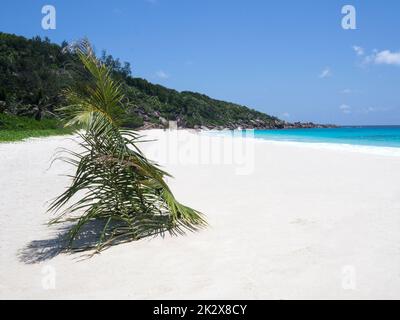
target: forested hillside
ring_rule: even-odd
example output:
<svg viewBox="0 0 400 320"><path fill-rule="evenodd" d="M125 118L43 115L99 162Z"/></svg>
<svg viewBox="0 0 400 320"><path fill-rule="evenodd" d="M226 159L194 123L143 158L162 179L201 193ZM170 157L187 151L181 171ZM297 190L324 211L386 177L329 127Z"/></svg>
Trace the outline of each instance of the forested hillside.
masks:
<svg viewBox="0 0 400 320"><path fill-rule="evenodd" d="M48 38L42 39L38 37L29 39L19 36L4 33L0 33L0 113L30 117L40 120L57 116L57 109L64 104L62 90L71 85L85 85L85 73L73 52L65 50L68 46L65 41L61 46L50 42ZM180 127L198 127L205 126L211 128L257 127L261 128L284 127L284 122L260 112L232 103L216 100L201 94L187 91L181 92L153 84L143 79L131 77L131 64L123 63L104 52L100 56L101 60L113 70L114 75L122 84L128 100L123 120L126 126L135 128L145 125L149 127L162 127L167 120L177 120Z"/></svg>

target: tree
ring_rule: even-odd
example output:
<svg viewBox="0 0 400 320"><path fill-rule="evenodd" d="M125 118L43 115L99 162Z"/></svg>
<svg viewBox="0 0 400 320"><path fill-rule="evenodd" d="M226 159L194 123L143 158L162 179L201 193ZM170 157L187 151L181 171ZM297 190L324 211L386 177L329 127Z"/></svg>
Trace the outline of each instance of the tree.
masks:
<svg viewBox="0 0 400 320"><path fill-rule="evenodd" d="M163 235L167 232L174 235L196 230L207 225L201 213L178 202L165 182L164 177L169 175L145 157L137 147L139 138L136 133L120 128L114 115L123 110L124 95L121 90L121 84L111 78L112 71L96 58L90 45L86 40L74 48L90 76L90 84L84 90L71 88L66 91L66 97L69 104L62 111L69 125L81 125L85 131L79 134L82 140L80 146L83 152L79 153L70 151L67 161L77 167L72 183L67 190L54 201L49 210L57 212L76 196L84 194L79 200L60 213L51 223L56 223L68 220L76 223L69 233L69 248L73 250L73 244L83 227L94 221L100 222L102 226L95 248L99 251L113 244L140 239L147 236Z"/></svg>

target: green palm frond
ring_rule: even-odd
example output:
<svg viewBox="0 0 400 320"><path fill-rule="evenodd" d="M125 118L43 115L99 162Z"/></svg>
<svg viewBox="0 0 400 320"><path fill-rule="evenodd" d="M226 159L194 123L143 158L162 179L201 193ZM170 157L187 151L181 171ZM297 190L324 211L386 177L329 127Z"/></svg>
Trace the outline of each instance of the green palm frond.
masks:
<svg viewBox="0 0 400 320"><path fill-rule="evenodd" d="M89 43L85 41L77 47L76 52L92 79L91 84L82 91L70 89L65 93L70 104L62 110L68 119L68 125L79 124L84 127L84 132L79 132L81 153L68 151L64 160L77 167L69 188L52 203L49 209L59 215L50 222L55 223L66 221L75 223L69 234L69 247L72 248L74 241L84 227L95 220L104 224L96 245L97 249L101 250L112 244L139 239L150 236L163 235L167 232L173 235L183 234L187 231L195 231L207 225L201 213L179 203L164 180L164 176L170 176L156 164L147 159L137 147L140 138L137 133L118 128L118 113L123 111L123 96L120 85L112 80L109 70L97 60ZM67 206L76 196L78 200L74 204Z"/></svg>
<svg viewBox="0 0 400 320"><path fill-rule="evenodd" d="M124 97L121 88L121 84L112 79L110 70L102 63L97 59L90 44L86 39L73 45L73 49L79 58L89 75L88 84L82 91L75 88L68 88L64 93L69 102L68 106L60 109L69 120L68 125L79 124L85 126L89 126L90 113L95 112L103 115L110 122L115 124L117 115L125 111L122 104Z"/></svg>

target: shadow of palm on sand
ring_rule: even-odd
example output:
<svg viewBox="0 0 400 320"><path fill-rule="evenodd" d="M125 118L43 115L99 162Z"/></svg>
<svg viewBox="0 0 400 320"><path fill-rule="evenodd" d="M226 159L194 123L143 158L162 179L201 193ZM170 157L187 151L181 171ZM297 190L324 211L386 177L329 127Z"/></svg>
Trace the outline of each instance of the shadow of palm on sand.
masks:
<svg viewBox="0 0 400 320"><path fill-rule="evenodd" d="M60 224L54 229L53 236L46 239L34 240L29 243L18 252L19 261L28 264L33 264L43 262L51 259L62 253L69 254L83 253L80 257L85 258L91 257L96 252L95 249L98 244L106 222L101 220L94 220L87 223L81 230L72 244L71 248L68 248L68 234L74 224ZM120 239L119 241L115 241L109 245L112 245L125 242L128 240L126 239Z"/></svg>

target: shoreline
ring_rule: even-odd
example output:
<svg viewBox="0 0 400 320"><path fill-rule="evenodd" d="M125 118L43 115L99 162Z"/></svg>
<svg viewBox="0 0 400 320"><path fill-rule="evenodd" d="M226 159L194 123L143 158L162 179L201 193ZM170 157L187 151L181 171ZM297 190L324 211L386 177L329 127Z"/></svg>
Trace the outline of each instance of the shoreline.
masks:
<svg viewBox="0 0 400 320"><path fill-rule="evenodd" d="M325 142L327 143L319 142L307 142L293 141L271 140L256 138L245 138L248 139L253 139L256 141L263 142L271 144L280 144L284 145L289 146L322 150L342 151L365 154L374 155L387 156L400 157L400 147L393 147L361 145L350 144L340 143L335 143Z"/></svg>
<svg viewBox="0 0 400 320"><path fill-rule="evenodd" d="M396 157L400 157L400 147L381 146L369 145L356 144L332 142L324 142L302 141L279 140L267 139L254 137L243 137L239 135L231 135L217 134L223 131L196 131L185 129L179 130L180 131L185 131L196 134L203 135L209 137L224 138L247 139L254 142L259 143L275 144L278 145L280 144L290 146L307 148L314 149L318 149L338 151L343 151L375 155ZM296 130L295 128L290 130ZM152 129L155 130L160 130L158 129Z"/></svg>
<svg viewBox="0 0 400 320"><path fill-rule="evenodd" d="M296 147L315 149L338 151L341 151L366 154L379 156L400 157L400 147L380 146L344 143L332 142L295 141L287 140L278 140L250 137L243 137L241 136L218 134L224 131L188 129L169 130L167 129L148 129L146 130L132 130L141 133L148 134L152 132L167 132L172 133L177 132L178 134L184 132L200 136L219 138L225 138L246 139L258 143L265 143L273 145L280 145L279 144ZM28 137L21 140L0 142L0 146L8 144L15 144L33 141L44 141L56 137L60 137L68 139L76 136L72 134L58 134L49 136ZM230 129L228 132L232 132Z"/></svg>
<svg viewBox="0 0 400 320"><path fill-rule="evenodd" d="M276 143L280 143L293 146L301 147L305 147L313 149L323 149L337 151L343 151L374 155L385 156L400 157L400 147L394 147L362 145L335 143L309 142L283 141L264 140L267 142L272 144Z"/></svg>

